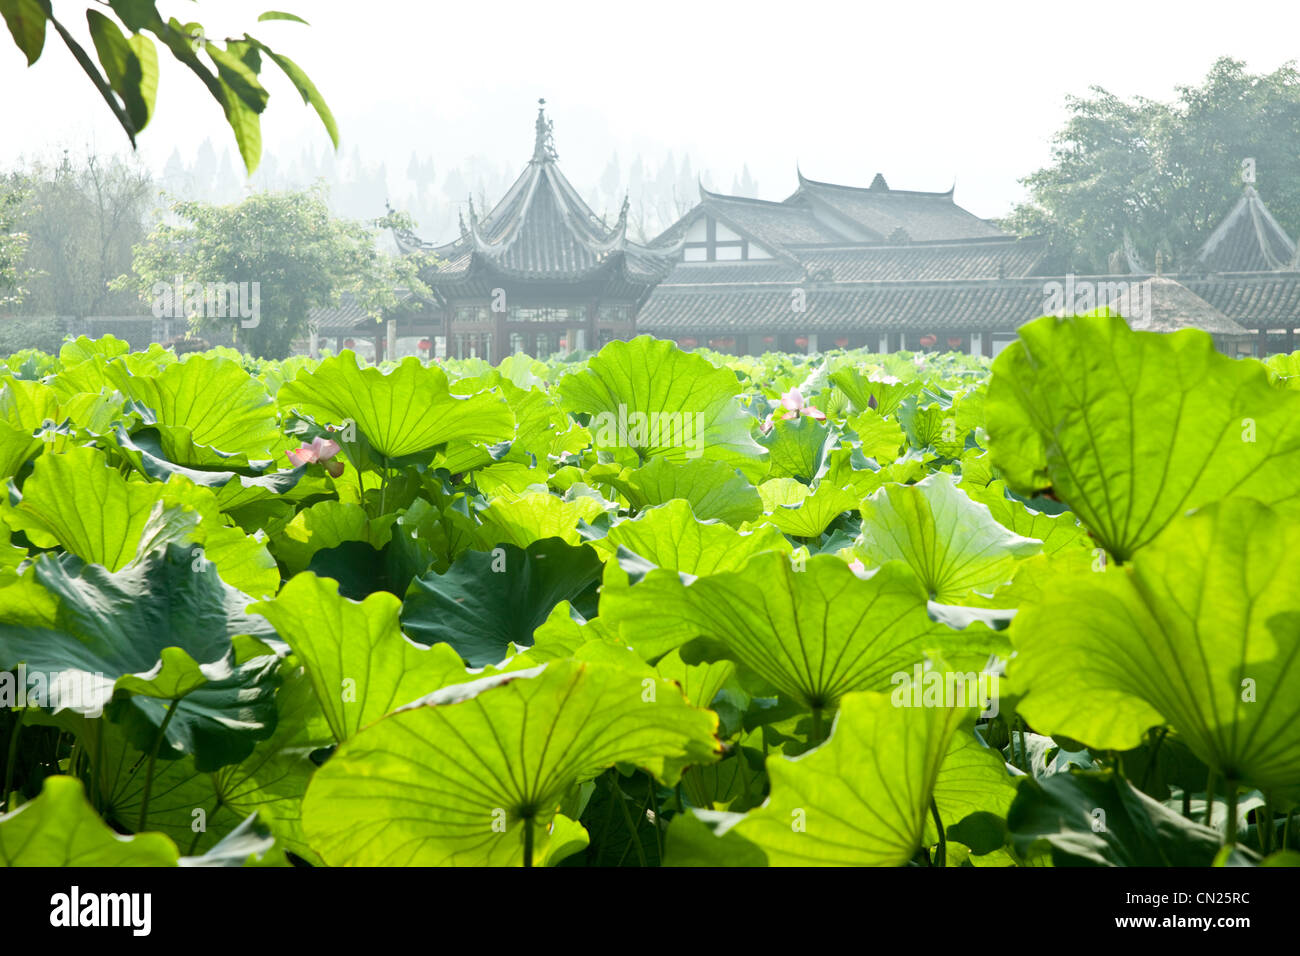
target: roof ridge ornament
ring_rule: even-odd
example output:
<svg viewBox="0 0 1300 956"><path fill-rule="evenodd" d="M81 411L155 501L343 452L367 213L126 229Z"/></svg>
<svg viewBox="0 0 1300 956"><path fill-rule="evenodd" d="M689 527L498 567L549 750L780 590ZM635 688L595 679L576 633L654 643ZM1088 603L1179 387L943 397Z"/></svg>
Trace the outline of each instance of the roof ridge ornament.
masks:
<svg viewBox="0 0 1300 956"><path fill-rule="evenodd" d="M559 159L555 147L553 133L553 121L547 119L544 112L546 101L543 97L538 99L538 113L535 125L535 146L533 158L533 162L554 162Z"/></svg>
<svg viewBox="0 0 1300 956"><path fill-rule="evenodd" d="M877 172L870 184L869 189L883 191L889 191L889 188L885 179L881 173Z"/></svg>

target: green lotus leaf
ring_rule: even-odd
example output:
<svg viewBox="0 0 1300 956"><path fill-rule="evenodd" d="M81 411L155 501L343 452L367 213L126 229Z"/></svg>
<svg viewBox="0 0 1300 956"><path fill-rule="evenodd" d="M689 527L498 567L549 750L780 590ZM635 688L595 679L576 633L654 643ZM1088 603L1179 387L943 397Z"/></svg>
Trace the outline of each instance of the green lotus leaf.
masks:
<svg viewBox="0 0 1300 956"><path fill-rule="evenodd" d="M1018 536L997 522L985 505L973 501L957 487L952 476L938 471L915 485L888 484L861 503L861 532L854 551L870 568L892 560L903 560L916 574L932 598L942 603L961 604L973 594L986 594L1011 579L1016 561L1040 552L1042 542Z"/></svg>
<svg viewBox="0 0 1300 956"><path fill-rule="evenodd" d="M782 532L800 538L815 538L822 534L830 523L846 511L857 510L858 498L850 489L836 487L823 479L814 490L792 478L773 478L758 486L768 521Z"/></svg>
<svg viewBox="0 0 1300 956"><path fill-rule="evenodd" d="M370 518L364 508L357 504L326 499L302 510L282 529L272 537L271 548L292 576L305 570L318 552L352 541L364 542L377 550L382 549L391 539L394 515Z"/></svg>
<svg viewBox="0 0 1300 956"><path fill-rule="evenodd" d="M957 733L952 738L933 791L936 807L946 831L974 814L987 814L993 817L1005 817L1017 794L1016 786L1000 753L985 745L972 733ZM927 844L937 843L937 832L931 821L927 826Z"/></svg>
<svg viewBox="0 0 1300 956"><path fill-rule="evenodd" d="M466 675L459 655L444 643L428 647L415 644L402 635L399 623L403 603L391 593L378 592L357 603L341 596L334 581L304 572L289 581L274 600L252 605L248 612L265 616L306 667L321 706L336 739L342 743L362 728L399 707L448 684L463 682Z"/></svg>
<svg viewBox="0 0 1300 956"><path fill-rule="evenodd" d="M743 813L692 808L688 812L675 815L670 822L662 866L667 867L767 867L767 856L758 846L734 831L734 825L745 817Z"/></svg>
<svg viewBox="0 0 1300 956"><path fill-rule="evenodd" d="M772 785L768 801L736 824L731 831L761 848L773 866L897 866L906 863L922 846L940 772L959 727L971 711L957 707L895 708L887 694L854 693L844 696L828 743L797 758L769 757L766 767Z"/></svg>
<svg viewBox="0 0 1300 956"><path fill-rule="evenodd" d="M255 813L269 828L280 846L315 864L320 861L302 836L300 803L317 765L311 754L335 743L305 668L300 666L281 668L282 682L275 699L277 713L274 734L256 744L246 758L210 772L198 769L192 756L156 763L148 815L148 829L166 834L189 854L205 852L237 829L243 820ZM117 725L62 713L53 716L53 722L76 735L89 759L104 817L123 829L133 829L138 823L146 774L143 756Z"/></svg>
<svg viewBox="0 0 1300 956"><path fill-rule="evenodd" d="M985 505L998 523L1021 537L1042 541L1042 553L1051 554L1065 548L1091 545L1085 529L1080 525L1073 514L1067 511L1055 515L1033 510L1020 501L1006 494L1006 484L999 480L982 485L966 480L964 475L958 487L977 503Z"/></svg>
<svg viewBox="0 0 1300 956"><path fill-rule="evenodd" d="M761 525L752 531L740 532L719 521L697 520L688 501L672 500L666 504L645 510L635 518L617 522L604 537L592 540L592 546L609 555L616 555L620 547L662 568L698 575L741 569L752 555L769 550L787 552L791 550L788 541L771 525ZM607 561L605 568L606 587L627 582L627 576L616 561Z"/></svg>
<svg viewBox="0 0 1300 956"><path fill-rule="evenodd" d="M1193 822L1146 796L1113 772L1064 773L1038 779L1022 778L1016 799L1007 815L1007 826L1017 852L1024 857L1047 849L1055 866L1209 866L1218 852L1222 837L1217 831Z"/></svg>
<svg viewBox="0 0 1300 956"><path fill-rule="evenodd" d="M690 706L672 684L642 677L618 667L588 662L558 661L530 670L518 671L447 688L364 729L342 746L314 777L303 804L308 839L330 865L519 865L528 846L537 862L544 858L550 828L566 791L617 763L635 764L671 787L683 763L706 763L716 758L715 716Z"/></svg>
<svg viewBox="0 0 1300 956"><path fill-rule="evenodd" d="M125 725L135 747L150 749L166 721L159 755L167 758L193 753L201 768L209 771L247 756L256 740L269 736L275 725L276 654L256 653L243 635L274 636L267 622L244 613L248 598L222 582L216 574L196 569L188 546L169 544L118 572L47 554L37 556L32 571L36 581L58 601L54 624L40 628L0 621L0 669L26 662L30 680L46 679L51 707L96 716L107 709L108 718Z"/></svg>
<svg viewBox="0 0 1300 956"><path fill-rule="evenodd" d="M565 375L554 389L567 412L592 415L590 429L597 449L635 449L643 461L661 456L677 463L700 457L727 463L754 481L766 472L762 449L751 437L753 419L738 404L739 382L730 370L717 368L700 356L680 350L673 342L642 335L630 341L611 341L588 361L586 370Z"/></svg>
<svg viewBox="0 0 1300 956"><path fill-rule="evenodd" d="M763 511L762 501L755 487L733 467L723 462L700 458L677 462L659 456L637 469L619 469L615 466L597 465L588 471L592 482L608 483L626 498L634 511L680 499L687 501L700 521L719 519L733 526L758 517Z"/></svg>
<svg viewBox="0 0 1300 956"><path fill-rule="evenodd" d="M36 548L62 547L88 562L117 571L134 559L139 549L152 550L150 543L161 535L163 541L177 538L161 515L162 485L127 481L118 470L109 466L106 456L95 447L78 447L61 454L44 454L36 461L20 495L11 485L10 504L4 507L4 520L12 529L24 532ZM198 515L190 515L189 527L197 526Z"/></svg>
<svg viewBox="0 0 1300 956"><path fill-rule="evenodd" d="M81 782L74 777L55 775L45 778L40 796L9 813L0 815L0 864L9 867L143 867L176 866L179 855L176 846L167 836L159 833L146 833L131 837L116 834L102 821L88 803Z"/></svg>
<svg viewBox="0 0 1300 956"><path fill-rule="evenodd" d="M290 864L270 831L255 815L248 817L233 830L202 855L182 857L177 863L182 867L286 867Z"/></svg>
<svg viewBox="0 0 1300 956"><path fill-rule="evenodd" d="M895 460L906 441L904 433L895 420L883 418L882 413L869 409L864 412L848 419L847 424L850 429L857 434L862 455L885 462Z"/></svg>
<svg viewBox="0 0 1300 956"><path fill-rule="evenodd" d="M915 393L918 387L917 383L901 381L890 375L877 372L864 374L862 369L851 367L843 367L830 374L830 383L842 390L860 413L873 408L880 415L890 415L907 395Z"/></svg>
<svg viewBox="0 0 1300 956"><path fill-rule="evenodd" d="M143 555L167 543L187 541L200 547L193 555L215 563L218 574L232 587L254 596L272 593L279 587L279 571L265 546L236 528L224 526L215 495L176 476L167 485L127 480L97 448L85 446L69 448L65 453L41 455L23 486L21 495L11 486L10 503L2 508L5 522L40 548L62 547L85 561L116 572Z"/></svg>
<svg viewBox="0 0 1300 956"><path fill-rule="evenodd" d="M792 478L810 485L821 473L831 450L838 444L839 436L835 430L811 418L802 416L792 420L777 419L769 433L760 437L758 442L769 451L768 478Z"/></svg>
<svg viewBox="0 0 1300 956"><path fill-rule="evenodd" d="M305 471L304 467L266 472L272 466L272 461L251 462L243 455L224 456L213 453L202 453L206 461L200 468L176 463L168 458L157 428L143 428L130 435L121 425L115 425L108 438L125 459L142 475L154 481L165 482L176 476L181 476L198 486L210 488L216 492L222 510L229 510L242 505L299 490Z"/></svg>
<svg viewBox="0 0 1300 956"><path fill-rule="evenodd" d="M589 621L576 611L568 601L560 601L551 611L548 617L534 632L532 645L511 659L511 664L530 667L551 661L577 657L587 645L594 643L605 643L626 650L616 631L612 630L598 617Z"/></svg>
<svg viewBox="0 0 1300 956"><path fill-rule="evenodd" d="M0 420L17 430L30 435L39 429L48 428L51 423L56 423L62 420L59 416L59 400L56 392L44 383L6 377L0 387Z"/></svg>
<svg viewBox="0 0 1300 956"><path fill-rule="evenodd" d="M1247 499L1226 499L1173 522L1125 568L1058 578L1039 603L1025 604L1010 627L1017 653L1009 675L1026 692L1018 710L1039 732L1067 736L1097 749L1127 750L1137 747L1149 727L1169 723L1197 757L1225 778L1265 789L1300 787L1300 602L1292 585L1300 578L1300 521Z"/></svg>
<svg viewBox="0 0 1300 956"><path fill-rule="evenodd" d="M61 366L67 368L88 360L95 356L102 356L106 361L125 355L132 349L129 343L109 334L95 339L82 335L71 341L66 341L59 350L59 361Z"/></svg>
<svg viewBox="0 0 1300 956"><path fill-rule="evenodd" d="M831 452L826 473L820 481L838 487L851 487L859 498L867 497L886 484L893 482L903 484L915 482L925 478L930 472L919 458L906 458L883 465L877 469L873 469L871 464L857 449L842 447Z"/></svg>
<svg viewBox="0 0 1300 956"><path fill-rule="evenodd" d="M579 545L582 540L577 528L579 522L588 522L605 513L605 509L597 498L579 497L569 500L544 492L534 492L518 495L507 492L498 495L479 515L483 524L478 533L479 545L489 548L499 544L508 543L524 548L541 539L558 538L570 545Z"/></svg>
<svg viewBox="0 0 1300 956"><path fill-rule="evenodd" d="M282 442L274 405L264 387L231 359L195 354L166 366L156 375L133 374L124 363L109 363L106 376L120 392L150 409L157 418L150 423L159 432L163 457L184 467L216 464L220 458L204 452L204 448L229 455L243 456L243 460L270 458Z"/></svg>
<svg viewBox="0 0 1300 956"><path fill-rule="evenodd" d="M925 592L915 577L900 563L887 564L867 580L860 579L845 562L831 555L816 555L800 565L778 551L754 555L742 570L708 575L684 583L675 571L653 570L634 586L606 590L601 597L601 618L619 626L623 639L646 659L654 658L700 635L721 641L729 653L803 708L830 710L846 692L888 688L895 673L909 673L931 650L983 643L983 628L960 633L929 619Z"/></svg>
<svg viewBox="0 0 1300 956"><path fill-rule="evenodd" d="M1020 340L1003 351L994 362L986 409L992 459L1014 491L1030 497L1049 489L1073 511L1109 553L1124 562L1153 539L1175 516L1230 494L1295 508L1300 490L1300 395L1271 386L1261 364L1237 361L1217 352L1210 335L1192 329L1169 334L1132 331L1122 318L1097 316L1062 319L1046 316L1020 328Z"/></svg>
<svg viewBox="0 0 1300 956"><path fill-rule="evenodd" d="M25 462L38 453L43 443L40 437L34 436L31 431L15 427L7 422L0 420L0 479L15 475Z"/></svg>
<svg viewBox="0 0 1300 956"><path fill-rule="evenodd" d="M735 672L734 662L725 660L695 664L687 664L675 649L656 662L655 669L659 675L677 685L687 700L699 707L709 708L718 693Z"/></svg>
<svg viewBox="0 0 1300 956"><path fill-rule="evenodd" d="M425 644L448 643L473 667L492 665L505 659L514 645L527 646L533 644L533 634L561 601L570 601L585 618L595 617L595 592L603 569L599 557L590 546L572 546L559 539L549 538L531 543L525 550L511 544L500 545L489 552L469 551L459 557L445 574L427 573L411 581L402 609L402 628L414 639Z"/></svg>
<svg viewBox="0 0 1300 956"><path fill-rule="evenodd" d="M445 373L435 365L427 366L412 356L391 369L359 368L354 353L347 350L320 362L315 369L303 369L277 392L277 401L284 411L293 409L318 421L340 424L351 420L379 454L393 459L425 451L457 439L489 443L511 439L514 433L514 416L500 395L485 391L465 398L451 393Z"/></svg>

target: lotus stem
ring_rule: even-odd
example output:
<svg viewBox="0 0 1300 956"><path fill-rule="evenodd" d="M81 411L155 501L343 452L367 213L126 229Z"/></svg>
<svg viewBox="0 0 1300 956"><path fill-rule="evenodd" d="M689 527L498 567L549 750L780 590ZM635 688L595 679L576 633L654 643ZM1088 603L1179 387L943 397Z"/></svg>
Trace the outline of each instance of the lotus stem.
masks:
<svg viewBox="0 0 1300 956"><path fill-rule="evenodd" d="M149 755L139 817L136 829L137 833L144 832L146 826L154 772L157 754L168 726L174 714L180 698L174 698L169 705L167 712L156 736Z"/></svg>
<svg viewBox="0 0 1300 956"><path fill-rule="evenodd" d="M1234 780L1226 780L1227 788L1227 811L1228 817L1227 822L1226 845L1235 845L1237 838L1238 786Z"/></svg>
<svg viewBox="0 0 1300 956"><path fill-rule="evenodd" d="M946 867L946 835L933 793L929 801L930 811L938 832L938 843L935 856L935 866L941 868Z"/></svg>
<svg viewBox="0 0 1300 956"><path fill-rule="evenodd" d="M13 809L10 805L10 794L15 773L18 745L23 723L22 713L16 710L13 712L15 723L10 739L9 750L7 756L3 787L0 791L0 795L4 800L5 812L9 812Z"/></svg>

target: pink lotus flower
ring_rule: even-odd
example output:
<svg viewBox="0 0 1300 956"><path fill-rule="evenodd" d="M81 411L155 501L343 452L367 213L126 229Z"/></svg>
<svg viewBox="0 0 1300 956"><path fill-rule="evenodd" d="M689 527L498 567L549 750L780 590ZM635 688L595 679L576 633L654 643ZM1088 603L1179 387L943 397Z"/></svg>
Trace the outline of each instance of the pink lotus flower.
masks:
<svg viewBox="0 0 1300 956"><path fill-rule="evenodd" d="M826 421L826 415L811 405L807 405L800 389L796 387L782 395L781 404L787 410L782 420L798 419L801 415L820 421Z"/></svg>
<svg viewBox="0 0 1300 956"><path fill-rule="evenodd" d="M295 467L316 463L322 464L331 476L337 478L343 473L346 464L341 460L333 460L341 449L337 442L317 436L310 445L304 444L298 449L286 451L286 455Z"/></svg>
<svg viewBox="0 0 1300 956"><path fill-rule="evenodd" d="M854 558L849 564L850 570L858 577L865 580L872 576L868 571L863 562L859 558Z"/></svg>

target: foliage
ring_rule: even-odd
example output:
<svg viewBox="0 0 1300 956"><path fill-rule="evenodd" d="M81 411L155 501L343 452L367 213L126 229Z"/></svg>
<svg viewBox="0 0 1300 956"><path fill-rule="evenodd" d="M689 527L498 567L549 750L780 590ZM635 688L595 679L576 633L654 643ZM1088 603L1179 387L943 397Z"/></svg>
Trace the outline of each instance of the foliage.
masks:
<svg viewBox="0 0 1300 956"><path fill-rule="evenodd" d="M638 337L579 362L393 363L362 370L350 351L320 361L244 359L230 349L185 355L86 338L0 364L0 743L0 863L133 865L966 866L1284 865L1300 786L1300 619L1295 414L1288 361L1226 360L1202 333L1138 334L1112 318L1045 318L996 359L847 353L738 359ZM693 416L699 431L667 436L638 428L630 414Z"/></svg>
<svg viewBox="0 0 1300 956"><path fill-rule="evenodd" d="M1048 235L1052 241L1056 271L1101 274L1127 271L1122 254L1127 240L1149 270L1159 250L1168 267L1182 267L1241 195L1243 159L1255 159L1261 196L1290 236L1300 233L1300 74L1291 63L1267 74L1248 74L1243 62L1225 58L1216 62L1200 85L1179 87L1176 101L1165 103L1139 97L1129 100L1096 86L1089 97L1072 97L1066 102L1072 116L1054 139L1052 164L1023 179L1032 197L1014 210L1005 225L1022 234Z"/></svg>
<svg viewBox="0 0 1300 956"><path fill-rule="evenodd" d="M264 57L274 63L318 114L336 149L339 135L330 109L310 79L294 61L250 35L226 39L223 45L209 39L201 23L162 18L156 0L109 0L86 10L86 22L96 58L71 33L70 24L55 17L50 0L0 0L0 13L29 67L42 56L49 27L55 31L109 108L134 147L137 135L150 123L154 110L160 76L156 38L172 57L194 73L220 107L234 135L248 173L256 170L261 154L260 116L271 97L260 81ZM273 11L262 14L258 21L307 22L291 14Z"/></svg>
<svg viewBox="0 0 1300 956"><path fill-rule="evenodd" d="M332 217L323 194L315 189L303 192L255 193L241 202L225 206L198 202L178 202L171 209L180 222L161 222L135 250L134 276L119 283L131 286L158 310L186 315L192 327L211 341L230 341L259 357L285 358L292 340L306 334L310 309L335 304L344 292L352 293L376 320L384 308L397 304L392 288L402 278L408 288L417 282L406 266L376 251L370 226ZM231 289L220 300L207 295L208 288ZM193 283L203 290L196 298L190 290Z"/></svg>

